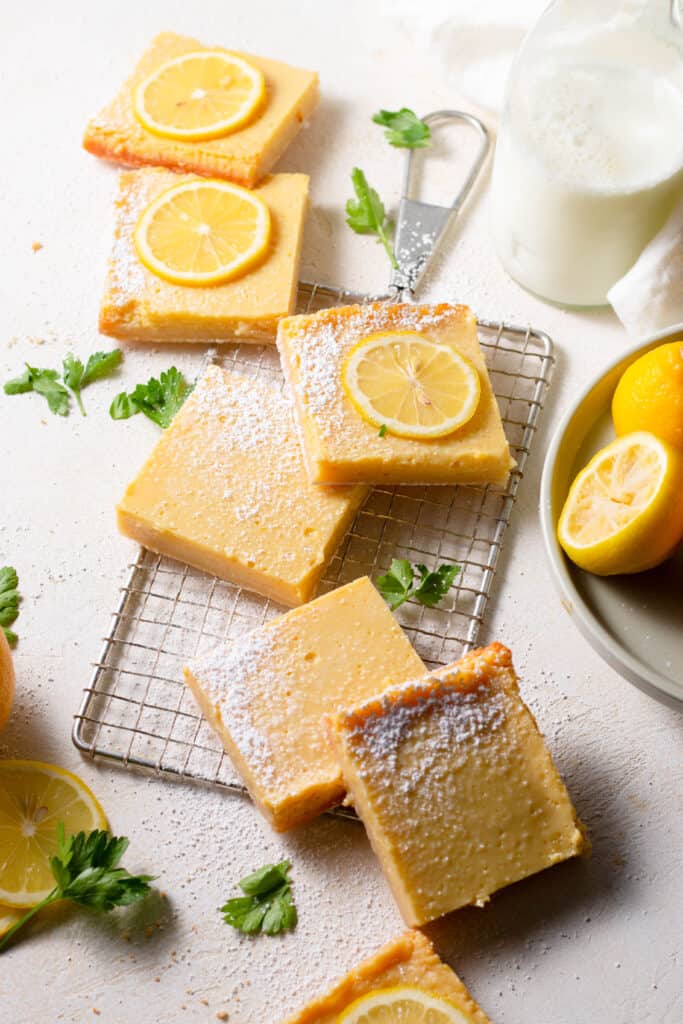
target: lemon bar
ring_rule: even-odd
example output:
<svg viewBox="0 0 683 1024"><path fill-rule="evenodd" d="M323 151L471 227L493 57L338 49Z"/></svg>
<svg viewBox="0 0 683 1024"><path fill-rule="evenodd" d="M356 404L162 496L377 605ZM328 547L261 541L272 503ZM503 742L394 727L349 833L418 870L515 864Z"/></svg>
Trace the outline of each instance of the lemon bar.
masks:
<svg viewBox="0 0 683 1024"><path fill-rule="evenodd" d="M276 830L282 831L309 820L344 799L345 790L341 773L326 738L321 715L375 694L384 687L410 678L424 671L423 664L368 577L362 577L274 620L228 647L221 646L185 670L185 677L205 716L219 736L255 802Z"/></svg>
<svg viewBox="0 0 683 1024"><path fill-rule="evenodd" d="M320 488L309 484L304 470L289 401L277 387L210 365L190 396L157 443L145 464L127 489L117 509L119 530L144 546L289 606L310 600L319 579L367 492L364 487Z"/></svg>
<svg viewBox="0 0 683 1024"><path fill-rule="evenodd" d="M308 118L313 114L318 102L318 74L268 59L205 46L193 39L167 32L157 36L142 57L132 76L126 81L116 98L88 123L83 142L85 149L97 156L132 166L145 165L165 166L179 171L226 178L251 188L272 168ZM188 141L161 137L145 129L134 113L134 96L137 86L164 63L187 54L202 51L215 51L231 53L257 68L265 77L266 101L261 111L244 126L222 137L201 141Z"/></svg>
<svg viewBox="0 0 683 1024"><path fill-rule="evenodd" d="M489 483L504 484L513 465L500 414L477 337L475 318L467 307L442 304L434 306L377 302L361 306L338 307L309 315L287 317L279 323L277 341L284 369L294 397L296 413L310 481L331 484L357 482L406 484ZM341 374L349 352L366 337L388 331L413 331L439 344L450 346L470 361L479 377L480 398L472 419L450 435L428 440L394 436L364 419L345 392Z"/></svg>
<svg viewBox="0 0 683 1024"><path fill-rule="evenodd" d="M441 998L459 1012L458 1024L490 1024L490 1020L472 998L464 985L452 969L441 961L429 940L421 932L410 930L388 943L352 970L325 995L314 999L298 1013L288 1019L284 1024L337 1024L342 1014L358 1000L372 993L395 989L400 986L416 987L428 995ZM378 1016L378 1020L394 1020Z"/></svg>
<svg viewBox="0 0 683 1024"><path fill-rule="evenodd" d="M330 735L356 808L362 818L403 917L410 926L419 926L467 904L481 906L500 888L584 851L587 841L533 716L521 700L509 650L494 643L426 677L387 690L379 697L338 713L328 723Z"/></svg>
<svg viewBox="0 0 683 1024"><path fill-rule="evenodd" d="M202 287L173 284L147 269L139 259L134 239L135 228L143 211L153 199L173 185L197 178L177 175L162 168L146 168L121 173L114 244L100 312L99 327L102 333L121 340L151 342L197 342L234 340L274 342L278 320L290 312L295 306L300 252L308 190L308 176L301 174L279 174L268 177L255 190L269 208L273 229L271 246L263 261L241 276L225 283Z"/></svg>

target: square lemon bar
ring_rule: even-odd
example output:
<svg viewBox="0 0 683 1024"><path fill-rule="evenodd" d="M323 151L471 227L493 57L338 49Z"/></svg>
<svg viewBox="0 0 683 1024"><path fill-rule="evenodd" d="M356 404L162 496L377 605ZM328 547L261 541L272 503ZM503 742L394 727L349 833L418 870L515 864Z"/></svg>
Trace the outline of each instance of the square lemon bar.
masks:
<svg viewBox="0 0 683 1024"><path fill-rule="evenodd" d="M521 699L509 651L500 644L491 644L432 674L391 689L328 720L329 732L348 787L406 923L416 927L465 905L483 906L494 891L584 851L586 838L533 717Z"/></svg>
<svg viewBox="0 0 683 1024"><path fill-rule="evenodd" d="M473 999L454 971L440 960L431 943L422 933L412 930L405 933L387 944L352 970L325 995L314 999L298 1013L288 1019L284 1024L338 1024L342 1014L357 1001L371 994L406 986L420 989L427 997L431 996L443 1000L456 1011L459 1024L490 1024L490 1020ZM400 1019L393 1016L377 1017L378 1021Z"/></svg>
<svg viewBox="0 0 683 1024"><path fill-rule="evenodd" d="M115 99L88 123L83 142L85 149L97 156L130 165L159 165L181 171L230 179L251 188L271 169L301 128L303 122L313 114L318 102L318 74L272 60L203 45L194 39L166 32L154 39ZM134 96L138 85L168 61L194 52L232 53L260 71L265 78L266 102L246 124L221 137L199 141L165 138L146 129L134 113Z"/></svg>
<svg viewBox="0 0 683 1024"><path fill-rule="evenodd" d="M311 485L306 478L289 401L278 388L211 365L155 446L139 474L128 487L116 511L120 531L146 547L289 606L309 601L323 572L367 491L364 487L324 488Z"/></svg>
<svg viewBox="0 0 683 1024"><path fill-rule="evenodd" d="M365 305L334 308L313 314L288 317L279 323L277 341L284 369L294 397L296 413L309 476L312 482L333 484L357 482L405 484L490 483L504 484L513 463L477 335L475 318L467 307L442 304L434 306L377 302ZM414 332L438 344L451 347L470 362L479 377L480 398L472 419L450 435L427 440L392 435L364 419L348 396L342 381L342 372L349 353L364 339L381 332Z"/></svg>
<svg viewBox="0 0 683 1024"><path fill-rule="evenodd" d="M173 185L198 179L194 177L176 175L162 168L145 168L121 173L116 212L115 239L100 311L99 328L102 333L121 340L151 342L197 342L229 340L274 341L279 319L291 312L295 305L299 262L308 191L308 176L301 174L279 174L268 177L254 190L269 208L273 228L270 249L262 261L239 277L226 283L207 286L190 286L171 283L145 267L138 256L133 234L143 210L161 193Z"/></svg>
<svg viewBox="0 0 683 1024"><path fill-rule="evenodd" d="M309 820L344 799L345 789L341 772L327 741L321 717L338 707L353 704L424 671L423 664L370 580L364 576L276 619L229 646L220 646L185 670L186 681L245 782L254 801L277 831L283 831Z"/></svg>

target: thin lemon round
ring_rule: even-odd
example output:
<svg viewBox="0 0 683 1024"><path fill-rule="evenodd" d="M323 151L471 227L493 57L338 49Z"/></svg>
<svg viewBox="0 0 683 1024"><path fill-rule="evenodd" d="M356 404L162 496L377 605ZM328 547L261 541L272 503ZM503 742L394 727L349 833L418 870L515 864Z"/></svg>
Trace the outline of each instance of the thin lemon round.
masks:
<svg viewBox="0 0 683 1024"><path fill-rule="evenodd" d="M368 993L353 1002L339 1017L339 1024L473 1024L472 1017L446 1000L413 986L403 985L384 989Z"/></svg>
<svg viewBox="0 0 683 1024"><path fill-rule="evenodd" d="M224 283L245 273L265 257L270 243L271 221L268 206L253 192L228 182L209 179L182 183L162 192L142 213L135 231L135 242L139 257L145 266L160 277L173 283L190 286L206 286Z"/></svg>
<svg viewBox="0 0 683 1024"><path fill-rule="evenodd" d="M48 860L57 852L57 824L63 821L66 834L107 828L107 821L99 802L83 781L73 774L58 766L27 760L0 760L0 905L16 908L33 907L54 888L55 882Z"/></svg>
<svg viewBox="0 0 683 1024"><path fill-rule="evenodd" d="M572 561L586 571L599 575L635 573L655 567L667 559L683 538L683 452L647 432L635 432L617 439L598 452L573 482L558 522L557 532L559 543Z"/></svg>
<svg viewBox="0 0 683 1024"><path fill-rule="evenodd" d="M146 130L162 137L185 141L199 141L219 138L241 127L251 119L264 103L266 92L264 77L260 70L239 57L219 51L197 51L180 56L164 63L136 87L133 100L135 116Z"/></svg>
<svg viewBox="0 0 683 1024"><path fill-rule="evenodd" d="M613 419L617 436L639 430L649 431L676 447L683 449L683 338L657 347L641 356L630 365L621 377L614 394L612 404Z"/></svg>
<svg viewBox="0 0 683 1024"><path fill-rule="evenodd" d="M480 400L481 389L479 375L472 363L448 345L439 344L416 332L406 330L372 334L364 338L349 352L342 369L342 382L347 396L363 418L374 425L400 437L425 440L446 436L463 426L474 416Z"/></svg>
<svg viewBox="0 0 683 1024"><path fill-rule="evenodd" d="M7 907L0 907L0 939L2 939L13 926L18 923L24 915L24 909L14 909Z"/></svg>

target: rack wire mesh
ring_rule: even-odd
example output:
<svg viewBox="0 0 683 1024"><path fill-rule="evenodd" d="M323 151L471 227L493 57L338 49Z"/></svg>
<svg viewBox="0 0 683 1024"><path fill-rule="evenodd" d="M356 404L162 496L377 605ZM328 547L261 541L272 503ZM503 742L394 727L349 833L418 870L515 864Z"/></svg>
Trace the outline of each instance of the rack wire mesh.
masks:
<svg viewBox="0 0 683 1024"><path fill-rule="evenodd" d="M74 723L72 738L81 753L162 774L211 783L241 794L245 791L226 753L201 716L183 681L182 665L221 640L232 642L284 610L269 600L142 548L127 576ZM542 331L479 320L480 338L507 434L517 465L505 487L374 487L328 569L320 588L320 594L365 574L374 577L388 568L393 556L437 567L442 561L457 562L463 568L446 600L436 609L409 602L396 613L421 658L430 666L449 663L476 644L494 579L498 557L536 429L553 367L552 341ZM275 347L238 344L223 346L210 357L243 373L282 379ZM305 312L368 299L337 287L300 283L297 308Z"/></svg>

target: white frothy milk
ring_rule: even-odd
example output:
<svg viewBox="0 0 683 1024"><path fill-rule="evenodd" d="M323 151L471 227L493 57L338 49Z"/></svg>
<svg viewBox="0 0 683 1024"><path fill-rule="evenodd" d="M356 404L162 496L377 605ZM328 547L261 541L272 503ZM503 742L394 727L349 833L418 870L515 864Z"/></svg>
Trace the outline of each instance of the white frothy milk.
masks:
<svg viewBox="0 0 683 1024"><path fill-rule="evenodd" d="M644 246L662 225L683 187L683 94L669 78L625 65L563 63L549 60L535 65L533 79L513 95L498 139L493 186L493 230L501 261L520 284L547 298L566 304L588 305L605 303L607 291L633 264Z"/></svg>

